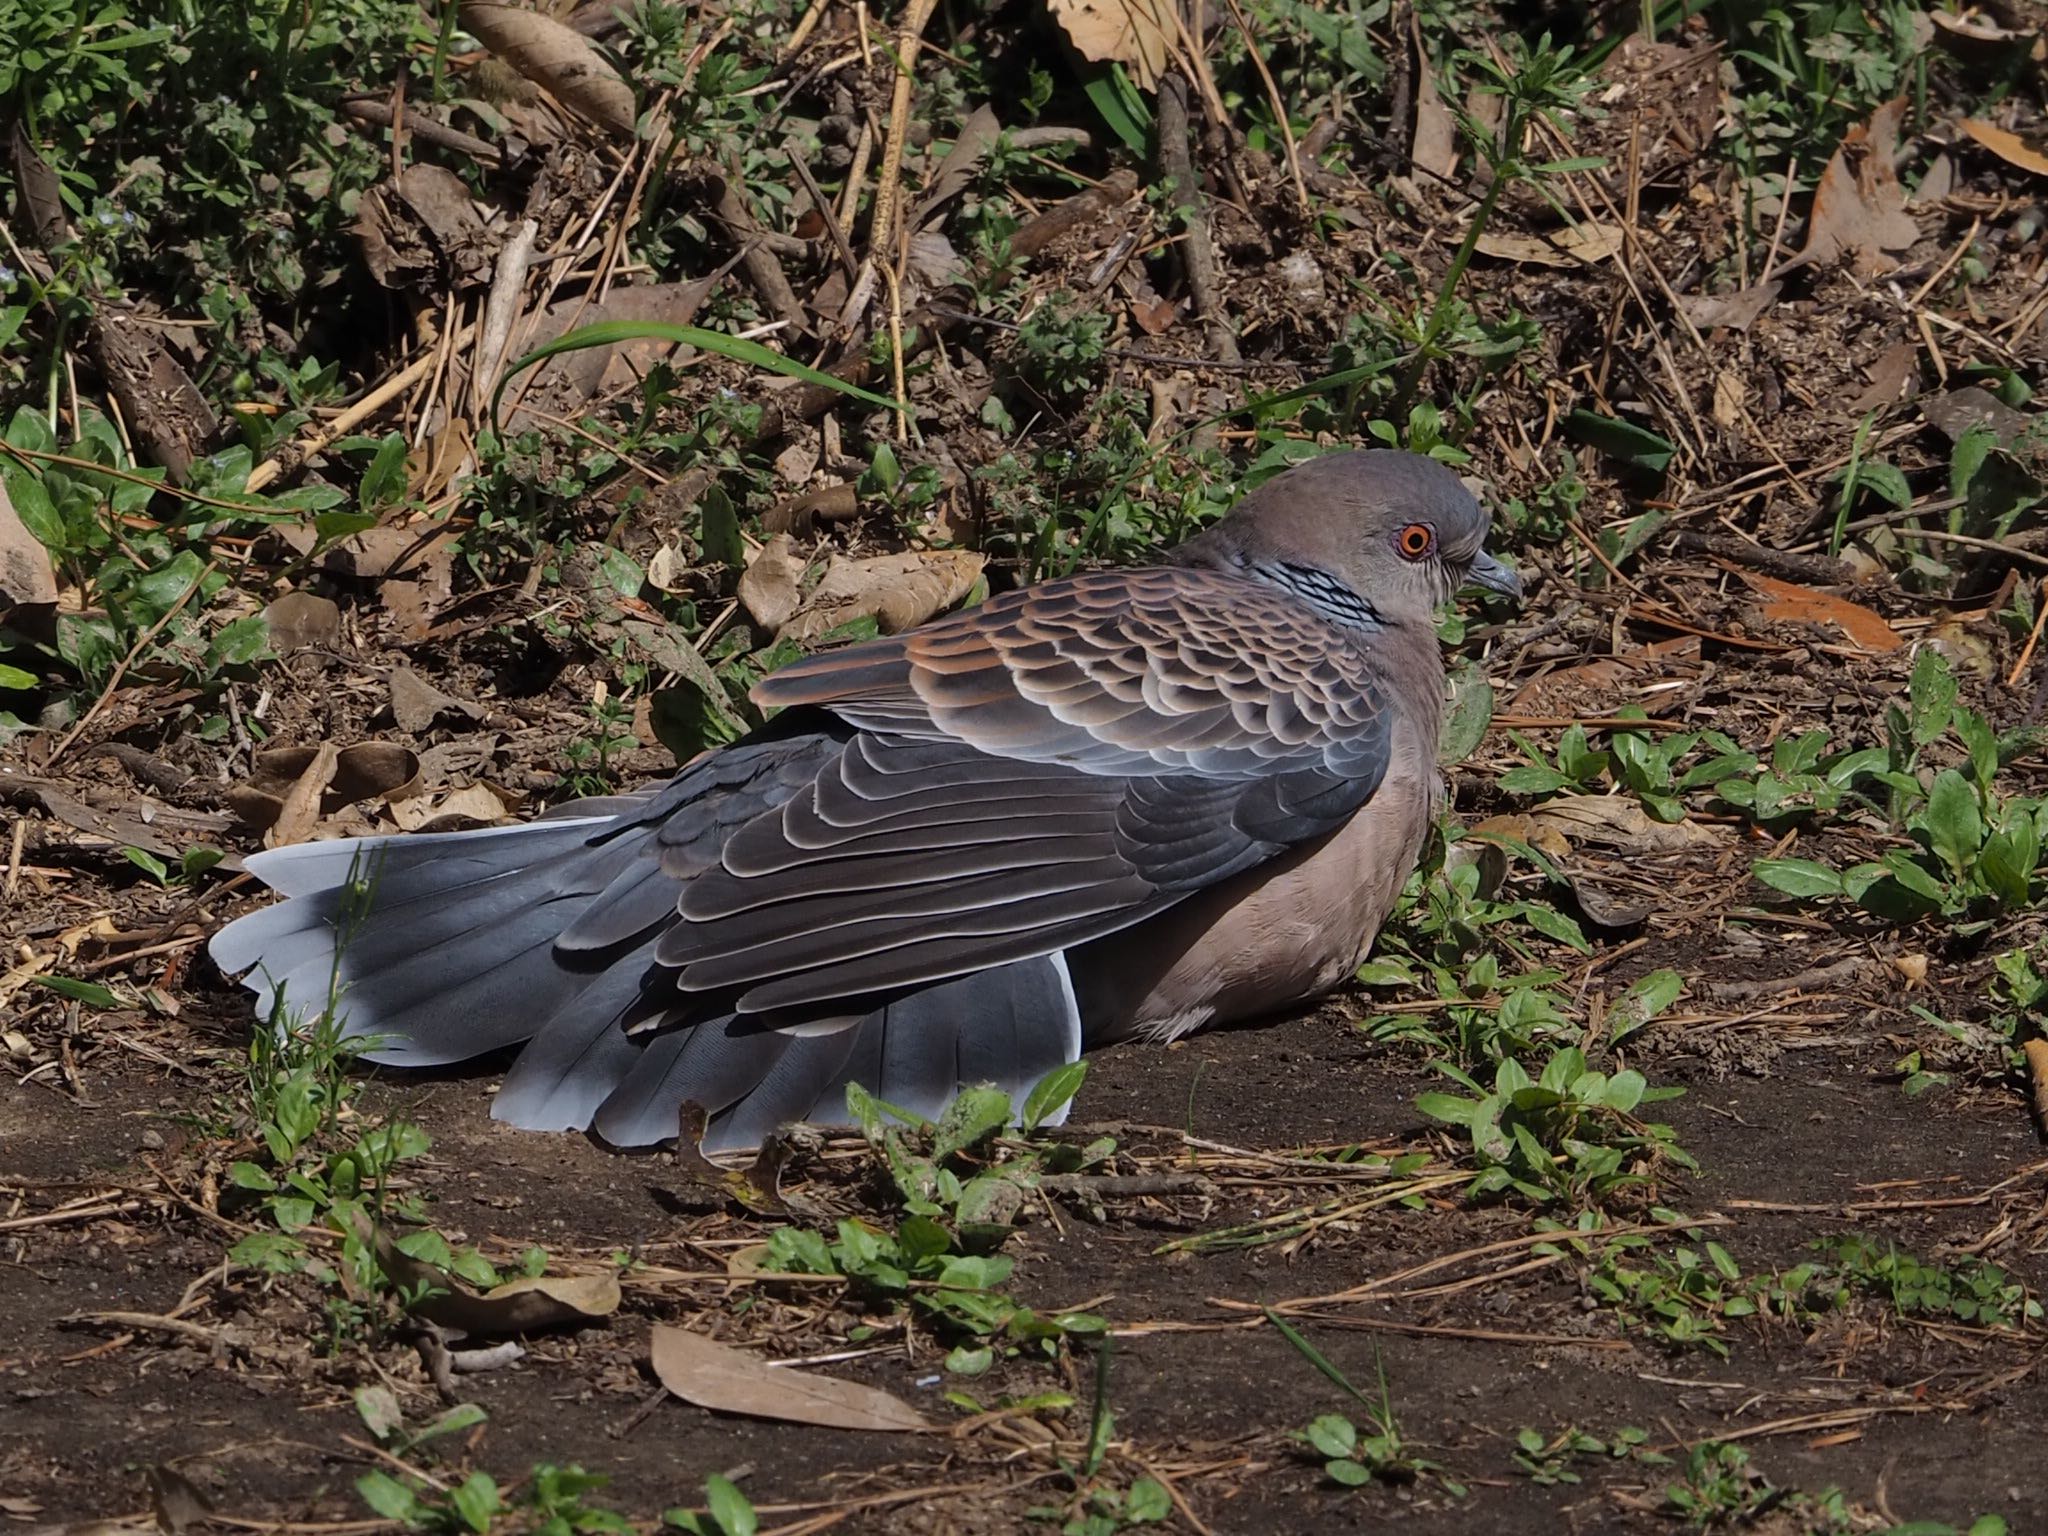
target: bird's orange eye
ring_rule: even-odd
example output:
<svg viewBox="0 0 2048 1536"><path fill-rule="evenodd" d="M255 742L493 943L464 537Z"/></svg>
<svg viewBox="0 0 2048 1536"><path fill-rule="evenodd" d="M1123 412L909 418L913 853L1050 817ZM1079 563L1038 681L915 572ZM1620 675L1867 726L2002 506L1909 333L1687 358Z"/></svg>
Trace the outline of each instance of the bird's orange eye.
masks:
<svg viewBox="0 0 2048 1536"><path fill-rule="evenodd" d="M1434 546L1435 541L1433 532L1428 525L1418 523L1408 525L1399 531L1396 542L1399 552L1405 557L1412 560L1419 559L1428 554Z"/></svg>

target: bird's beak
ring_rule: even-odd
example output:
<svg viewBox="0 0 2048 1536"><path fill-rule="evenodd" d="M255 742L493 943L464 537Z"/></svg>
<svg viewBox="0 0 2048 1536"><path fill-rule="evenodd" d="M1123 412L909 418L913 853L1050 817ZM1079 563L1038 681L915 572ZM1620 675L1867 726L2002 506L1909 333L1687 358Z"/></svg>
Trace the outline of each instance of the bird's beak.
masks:
<svg viewBox="0 0 2048 1536"><path fill-rule="evenodd" d="M1516 571L1482 549L1471 565L1466 577L1466 584L1501 595L1518 603L1524 594L1521 579Z"/></svg>

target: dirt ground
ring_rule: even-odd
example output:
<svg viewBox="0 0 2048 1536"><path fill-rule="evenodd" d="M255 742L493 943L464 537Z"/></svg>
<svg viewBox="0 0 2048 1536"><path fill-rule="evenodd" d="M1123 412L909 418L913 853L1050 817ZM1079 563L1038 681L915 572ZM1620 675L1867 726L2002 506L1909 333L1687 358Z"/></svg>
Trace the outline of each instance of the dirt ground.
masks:
<svg viewBox="0 0 2048 1536"><path fill-rule="evenodd" d="M1446 1200L1347 1218L1284 1259L1264 1250L1157 1259L1160 1242L1332 1193L1235 1175L1202 1202L1142 1201L1099 1225L1073 1215L1033 1226L1016 1245L1022 1299L1061 1307L1087 1300L1117 1325L1110 1387L1123 1461L1162 1473L1208 1530L1504 1532L1663 1530L1661 1468L1588 1465L1582 1484L1540 1488L1509 1463L1517 1429L1641 1425L1655 1447L1741 1438L1774 1484L1841 1490L1881 1515L1960 1522L1996 1510L2019 1532L2048 1526L2037 1447L2047 1407L2039 1341L1857 1317L1809 1333L1789 1324L1740 1330L1730 1358L1670 1353L1621 1336L1561 1266L1514 1274L1498 1251L1306 1323L1321 1350L1358 1383L1384 1370L1404 1435L1471 1489L1457 1500L1433 1486L1335 1490L1285 1435L1344 1398L1246 1306L1328 1294L1521 1233L1523 1219ZM175 1467L222 1513L265 1527L330 1529L363 1515L349 1485L372 1456L347 1394L372 1370L421 1375L401 1346L379 1363L309 1354L318 1323L297 1296L219 1274L223 1222L192 1203L178 1122L212 1052L233 1050L233 1026L181 1022L182 1046L159 1064L103 1037L71 1085L10 1082L0 1094L9 1213L0 1281L0 1487L16 1522L144 1516L150 1467ZM1675 1195L1749 1268L1791 1267L1816 1236L1854 1228L1921 1252L1968 1248L1997 1233L2014 1274L2040 1288L2045 1164L2022 1115L2004 1097L1903 1099L1890 1081L1882 1012L1865 1004L1768 1075L1721 1075L1681 1039L1658 1054L1666 1075L1689 1089L1670 1117L1706 1172ZM730 1310L736 1294L717 1281L635 1288L608 1325L533 1339L524 1361L461 1383L491 1420L465 1455L508 1476L535 1461L574 1462L609 1475L618 1507L643 1514L693 1499L707 1473L737 1474L759 1507L846 1509L845 1530L1018 1530L1057 1480L1040 1446L824 1432L721 1418L672 1400L647 1413L646 1325ZM1101 1059L1085 1109L1165 1167L1215 1143L1271 1148L1350 1141L1381 1147L1415 1140L1418 1070L1396 1052L1363 1044L1335 1009L1263 1028L1202 1037L1175 1051L1114 1050ZM481 1083L379 1088L434 1130L438 1220L495 1248L542 1243L567 1260L625 1248L667 1265L745 1232L727 1213L680 1209L668 1157L620 1158L574 1137L523 1135L489 1121ZM886 1346L840 1371L933 1405L935 1360ZM830 1348L830 1329L796 1316L753 1336L788 1357ZM92 1314L165 1314L197 1282L209 1299L176 1334ZM922 1488L912 1503L860 1506Z"/></svg>

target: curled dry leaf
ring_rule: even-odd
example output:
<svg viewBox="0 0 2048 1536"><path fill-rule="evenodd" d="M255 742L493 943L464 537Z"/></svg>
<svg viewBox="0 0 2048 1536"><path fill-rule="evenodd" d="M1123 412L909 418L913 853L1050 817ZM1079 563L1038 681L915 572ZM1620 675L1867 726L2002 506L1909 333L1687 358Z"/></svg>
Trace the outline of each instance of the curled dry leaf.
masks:
<svg viewBox="0 0 2048 1536"><path fill-rule="evenodd" d="M964 598L979 578L986 560L981 554L960 550L913 551L863 559L834 558L822 578L780 633L801 642L814 640L836 628L864 617L874 617L884 633L896 633L925 621Z"/></svg>
<svg viewBox="0 0 2048 1536"><path fill-rule="evenodd" d="M480 0L466 0L458 9L461 25L500 58L585 117L621 136L633 135L637 114L632 90L590 42L572 28L534 11Z"/></svg>
<svg viewBox="0 0 2048 1536"><path fill-rule="evenodd" d="M333 779L339 753L332 743L322 743L314 751L313 757L280 797L277 816L263 838L266 847L275 848L306 841L318 823L321 813L321 800Z"/></svg>
<svg viewBox="0 0 2048 1536"><path fill-rule="evenodd" d="M350 1215L359 1236L373 1247L379 1265L395 1284L409 1294L428 1293L410 1309L430 1322L471 1335L504 1335L597 1320L618 1310L622 1294L615 1274L523 1277L481 1293L445 1270L403 1253L388 1232L375 1226L359 1209Z"/></svg>
<svg viewBox="0 0 2048 1536"><path fill-rule="evenodd" d="M1961 126L1971 139L2009 164L2037 175L2048 176L2048 155L2028 144L2014 134L1978 119L1965 119Z"/></svg>
<svg viewBox="0 0 2048 1536"><path fill-rule="evenodd" d="M858 1431L925 1432L935 1427L904 1400L880 1389L787 1367L772 1366L752 1354L680 1328L656 1326L652 1340L652 1365L658 1380L670 1393L711 1411Z"/></svg>
<svg viewBox="0 0 2048 1536"><path fill-rule="evenodd" d="M1890 652L1906 643L1881 615L1866 607L1838 596L1754 572L1738 571L1742 580L1767 600L1762 616L1772 621L1830 625L1838 628L1856 645L1867 651Z"/></svg>
<svg viewBox="0 0 2048 1536"><path fill-rule="evenodd" d="M1123 63L1141 90L1155 90L1169 55L1175 26L1168 0L1050 0L1050 9L1080 53L1090 61Z"/></svg>
<svg viewBox="0 0 2048 1536"><path fill-rule="evenodd" d="M317 804L320 817L331 815L348 805L372 798L402 795L414 785L420 774L418 757L397 743L363 742L337 751ZM229 789L226 796L229 807L252 830L272 829L284 813L287 798L329 747L279 747L257 753L250 779Z"/></svg>

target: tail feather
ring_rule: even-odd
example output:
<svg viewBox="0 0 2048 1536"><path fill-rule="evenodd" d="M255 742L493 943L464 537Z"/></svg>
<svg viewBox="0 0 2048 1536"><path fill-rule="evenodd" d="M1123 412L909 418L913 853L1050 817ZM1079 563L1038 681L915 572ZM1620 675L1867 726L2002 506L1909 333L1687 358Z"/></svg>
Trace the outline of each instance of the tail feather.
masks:
<svg viewBox="0 0 2048 1536"><path fill-rule="evenodd" d="M797 1121L844 1125L849 1082L918 1114L935 1117L962 1085L989 1081L1016 1096L1081 1052L1081 1019L1063 955L1053 954L958 977L889 1001L861 1018L673 1015L688 1004L656 957L658 939L678 918L678 855L661 836L668 822L643 795L578 808L619 813L572 815L513 827L427 837L371 838L290 847L253 856L248 867L289 899L229 923L208 947L223 971L243 973L267 1014L280 996L299 1019L336 1003L347 1037L375 1037L369 1059L408 1067L452 1063L525 1041L495 1100L493 1116L526 1129L590 1129L616 1145L647 1145L676 1135L681 1104L695 1100L712 1114L705 1145L716 1152L755 1145L780 1125ZM702 807L707 824L743 821L746 801L764 809L786 798L791 785L762 768L739 784L712 787L733 803ZM783 748L795 766L818 746L794 740ZM671 1022L643 1033L627 1030L667 1012Z"/></svg>

